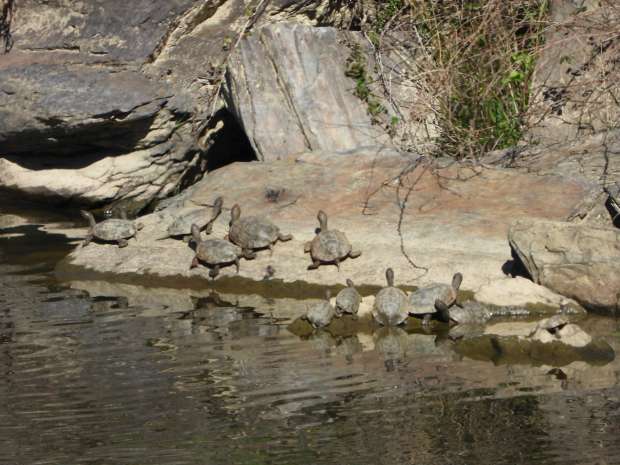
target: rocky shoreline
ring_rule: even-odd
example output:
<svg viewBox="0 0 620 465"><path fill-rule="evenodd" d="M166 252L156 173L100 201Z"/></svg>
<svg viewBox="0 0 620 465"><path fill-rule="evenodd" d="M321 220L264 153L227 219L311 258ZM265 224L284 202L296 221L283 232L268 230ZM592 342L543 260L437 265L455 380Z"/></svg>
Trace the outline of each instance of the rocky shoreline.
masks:
<svg viewBox="0 0 620 465"><path fill-rule="evenodd" d="M342 285L348 277L360 286L383 287L385 268L393 267L398 285L417 287L434 282L448 282L455 271L464 274L462 288L480 302L494 305L547 306L557 312L570 306L615 314L620 307L620 236L611 219L605 189L613 188L620 170L620 130L573 134L562 143L542 132L512 148L469 160L429 159L420 148L434 144L433 115L420 113L403 127L393 107L373 89L381 117L353 89L362 84L351 77L351 66L375 65L372 47L359 32L338 29L346 13L311 5L298 9L284 2L272 2L262 10L247 11L242 1L225 1L208 8L182 0L165 16L163 2L139 2L131 15L132 28L124 27L126 7L116 0L105 6L107 23L92 6L64 6L56 12L39 2L26 3L14 20L14 46L0 65L0 190L75 207L126 209L131 213L152 212L138 218L143 227L125 248L94 242L73 251L58 268L61 275L128 281L144 280L181 287L216 287L234 275L234 267L225 267L214 283L204 267L189 269L195 252L184 241L167 237L168 225L189 212L208 214L216 197L223 196L225 209L213 228L212 238L226 236L232 204L241 204L242 213L267 217L295 239L275 245L273 255L261 251L254 260L241 260L240 278L262 283L267 274L284 284ZM319 209L328 213L330 226L345 232L360 257L310 271L303 245L314 237ZM391 81L391 92L414 108L420 96L407 79ZM397 72L400 63L388 52L381 65ZM36 21L42 16L51 18L43 28Z"/></svg>

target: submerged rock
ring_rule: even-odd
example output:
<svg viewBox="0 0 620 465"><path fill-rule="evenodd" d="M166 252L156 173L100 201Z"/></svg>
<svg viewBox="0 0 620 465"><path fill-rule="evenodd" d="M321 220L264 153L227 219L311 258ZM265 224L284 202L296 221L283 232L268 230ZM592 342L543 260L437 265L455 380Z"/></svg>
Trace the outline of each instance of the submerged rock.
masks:
<svg viewBox="0 0 620 465"><path fill-rule="evenodd" d="M533 341L538 341L543 343L560 342L575 347L584 347L592 342L592 337L575 324L571 324L565 316L558 315L539 321L534 331L528 337Z"/></svg>

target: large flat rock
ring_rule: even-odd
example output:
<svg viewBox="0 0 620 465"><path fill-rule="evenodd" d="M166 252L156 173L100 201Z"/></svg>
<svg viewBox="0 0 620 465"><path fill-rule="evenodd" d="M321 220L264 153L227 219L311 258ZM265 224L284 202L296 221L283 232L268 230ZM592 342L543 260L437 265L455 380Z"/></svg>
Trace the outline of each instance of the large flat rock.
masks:
<svg viewBox="0 0 620 465"><path fill-rule="evenodd" d="M213 235L220 238L226 234L230 207L238 201L244 214L265 214L279 225L282 231L295 235L292 241L276 244L273 255L261 251L255 260L241 262L240 276L261 280L267 266L272 265L276 270L275 277L290 283L298 280L320 284L343 283L348 276L358 284L383 284L386 266L394 267L397 284L421 285L433 281L448 282L455 271L464 272L463 288L473 290L493 280L504 277L502 267L511 257L507 237L509 225L518 218L563 220L590 186L582 181L549 176L541 176L503 169L477 169L456 165L440 169L421 163L395 152L365 150L349 156L326 153L311 153L289 160L232 164L210 174L182 197L165 209L140 218L145 226L138 239L122 250L112 245L91 244L76 250L68 256L66 264L80 275L86 270L107 274L109 279L142 276L161 278L164 286L167 277L188 281L197 279L205 285L209 282L206 268L188 269L194 253L187 244L178 240L161 238L180 210L211 205L216 196L224 195L225 211L215 224ZM342 261L340 273L334 266L321 266L318 270L308 271L309 256L303 253L303 243L313 239L318 209L327 211L330 227L345 231L354 247L362 250L362 257ZM234 266L222 269L222 276L234 275ZM205 207L205 215L210 215L210 209Z"/></svg>

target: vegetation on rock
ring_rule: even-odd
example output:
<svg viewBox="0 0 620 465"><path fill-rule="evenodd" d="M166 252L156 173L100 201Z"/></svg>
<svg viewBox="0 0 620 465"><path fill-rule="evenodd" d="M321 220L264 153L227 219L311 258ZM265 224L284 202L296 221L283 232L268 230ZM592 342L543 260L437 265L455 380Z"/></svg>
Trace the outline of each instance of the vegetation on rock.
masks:
<svg viewBox="0 0 620 465"><path fill-rule="evenodd" d="M420 95L419 99L422 109L410 109L391 93L391 86L383 86L386 99L392 106L395 114L388 118L386 125L405 124L421 112L431 112L436 127L435 148L439 153L451 155L459 159L476 156L486 151L515 145L521 137L530 99L530 84L537 55L544 41L543 34L548 24L548 0L493 0L437 2L433 0L376 0L367 21L362 23L362 30L374 49L376 61L380 63L395 50L400 59L397 66L378 68L378 81L409 83ZM375 116L383 111L383 107L371 90L369 74L358 50L353 49L348 75L356 79L355 94L368 103L369 114Z"/></svg>

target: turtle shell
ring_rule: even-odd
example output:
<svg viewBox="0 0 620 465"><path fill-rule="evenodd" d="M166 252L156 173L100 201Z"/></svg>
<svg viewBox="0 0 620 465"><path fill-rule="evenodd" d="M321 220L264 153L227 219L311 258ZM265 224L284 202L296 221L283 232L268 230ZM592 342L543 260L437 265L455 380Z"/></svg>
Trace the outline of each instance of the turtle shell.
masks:
<svg viewBox="0 0 620 465"><path fill-rule="evenodd" d="M313 327L318 328L322 328L328 325L331 321L335 313L334 309L331 304L327 301L323 301L309 308L305 318L311 323Z"/></svg>
<svg viewBox="0 0 620 465"><path fill-rule="evenodd" d="M412 293L409 298L409 302L412 307L409 312L416 315L431 314L438 312L435 306L435 300L440 298L449 308L455 301L453 291L450 285L440 283L421 288Z"/></svg>
<svg viewBox="0 0 620 465"><path fill-rule="evenodd" d="M185 213L180 216L168 227L167 231L169 236L174 236L191 235L191 228L192 224L195 224L202 230L210 220L209 210L204 208L198 208Z"/></svg>
<svg viewBox="0 0 620 465"><path fill-rule="evenodd" d="M395 287L385 287L378 292L375 298L373 316L377 322L385 326L395 326L405 321L408 316L407 306L408 306L406 293Z"/></svg>
<svg viewBox="0 0 620 465"><path fill-rule="evenodd" d="M336 308L337 313L341 314L344 313L349 313L354 315L358 313L359 305L360 307L361 297L358 291L353 287L346 287L337 294L335 302Z"/></svg>
<svg viewBox="0 0 620 465"><path fill-rule="evenodd" d="M317 259L323 262L331 262L337 259L341 259L347 257L352 248L345 234L338 230L329 230L318 233L311 243L311 254L314 259Z"/></svg>
<svg viewBox="0 0 620 465"><path fill-rule="evenodd" d="M241 255L241 249L234 244L231 243L222 239L208 239L205 241L201 241L196 248L196 255L199 260L209 265L215 265L233 262Z"/></svg>
<svg viewBox="0 0 620 465"><path fill-rule="evenodd" d="M136 234L136 228L133 221L120 219L107 219L95 225L93 232L94 236L105 241L117 241L123 239L128 239L132 237Z"/></svg>
<svg viewBox="0 0 620 465"><path fill-rule="evenodd" d="M278 239L279 232L279 228L269 220L262 218L254 217L250 217L241 218L233 223L229 232L229 237L232 242L244 248L251 249L258 249L267 247Z"/></svg>

